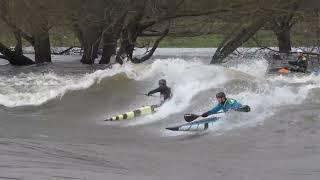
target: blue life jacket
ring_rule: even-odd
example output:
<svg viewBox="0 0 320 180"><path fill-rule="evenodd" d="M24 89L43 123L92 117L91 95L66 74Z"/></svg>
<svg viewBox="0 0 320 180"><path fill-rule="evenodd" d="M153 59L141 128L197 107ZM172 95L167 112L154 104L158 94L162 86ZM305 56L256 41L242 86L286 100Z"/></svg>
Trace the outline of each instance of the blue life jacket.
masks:
<svg viewBox="0 0 320 180"><path fill-rule="evenodd" d="M220 103L214 107L210 110L208 111L209 115L218 113L220 110L224 110L222 111L226 112L231 109L236 110L241 107L241 104L236 101L236 100L229 98L227 98L225 102L223 103L225 104L220 104Z"/></svg>

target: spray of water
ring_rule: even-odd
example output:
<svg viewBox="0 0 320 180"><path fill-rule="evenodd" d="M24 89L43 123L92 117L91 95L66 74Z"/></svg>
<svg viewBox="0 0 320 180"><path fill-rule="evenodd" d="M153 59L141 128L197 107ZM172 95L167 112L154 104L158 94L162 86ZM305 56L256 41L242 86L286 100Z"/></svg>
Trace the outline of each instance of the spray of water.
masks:
<svg viewBox="0 0 320 180"><path fill-rule="evenodd" d="M179 58L170 58L168 59L159 59L150 64L134 64L128 63L123 66L114 65L112 69L98 70L90 74L78 75L74 76L70 75L60 76L51 72L42 75L30 73L28 74L21 74L11 77L0 77L0 104L9 107L29 105L40 105L50 100L57 98L62 98L65 93L71 91L90 88L92 85L100 83L104 79L112 77L118 74L124 74L129 78L141 82L154 82L154 86L157 86L157 81L162 78L167 79L169 85L172 89L174 95L172 99L159 108L155 114L141 118L136 121L131 121L128 125L132 126L151 123L157 121L167 118L171 115L184 111L190 104L194 97L211 89L224 89L227 87L228 96L236 99L245 104L249 104L252 108L252 113L248 113L245 117L227 117L223 123L230 123L226 126L222 125L220 126L231 128L261 122L273 113L280 106L303 103L309 93L315 89L319 89L320 79L317 75L286 77L282 76L273 77L269 77L265 75L266 63L263 59L229 66L228 68L214 65L209 66L198 60L186 60ZM247 82L239 88L233 84L238 81ZM197 105L202 106L202 102L195 101ZM213 104L208 104L206 109L210 108ZM239 122L235 122L234 119L239 119ZM232 90L238 88L237 92Z"/></svg>

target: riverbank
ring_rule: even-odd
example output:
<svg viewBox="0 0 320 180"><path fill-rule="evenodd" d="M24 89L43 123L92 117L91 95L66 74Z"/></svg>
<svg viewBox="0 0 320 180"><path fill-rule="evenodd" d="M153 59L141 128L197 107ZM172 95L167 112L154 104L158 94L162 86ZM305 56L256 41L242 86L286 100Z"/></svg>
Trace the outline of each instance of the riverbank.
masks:
<svg viewBox="0 0 320 180"><path fill-rule="evenodd" d="M221 34L206 34L198 36L192 37L168 37L164 38L164 40L160 42L159 47L164 48L203 48L218 47L222 41L224 36ZM74 46L79 47L80 45L79 41L73 33L50 33L50 38L51 46L54 47L58 46L61 47L70 47ZM259 40L259 43L264 46L270 47L274 47L278 46L278 42L276 37L273 32L269 31L259 31L254 37ZM307 37L302 34L293 33L291 38L292 42L292 46L305 46L312 45L316 44L316 39L313 37ZM8 46L15 46L15 39L13 35L9 34L2 34L0 37L0 42ZM148 42L152 42L152 38L139 37L138 40L138 44L143 45L148 44ZM257 43L252 40L250 40L241 46L243 47L254 47L258 46ZM23 46L30 46L30 44L23 40Z"/></svg>

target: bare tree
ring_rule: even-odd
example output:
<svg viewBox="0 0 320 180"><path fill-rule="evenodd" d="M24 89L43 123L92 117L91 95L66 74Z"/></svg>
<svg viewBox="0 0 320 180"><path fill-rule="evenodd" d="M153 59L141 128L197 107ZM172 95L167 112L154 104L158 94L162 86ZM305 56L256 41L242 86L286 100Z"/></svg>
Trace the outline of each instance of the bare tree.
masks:
<svg viewBox="0 0 320 180"><path fill-rule="evenodd" d="M3 58L6 59L13 65L27 65L34 64L34 62L30 59L24 56L23 57L22 48L22 43L21 36L25 37L26 39L31 40L31 38L16 25L18 21L17 20L15 13L16 13L15 8L17 4L15 1L4 0L0 5L0 15L1 19L10 29L13 34L14 34L16 41L15 51L10 50L7 46L1 43L0 44L0 51L3 55L2 59Z"/></svg>
<svg viewBox="0 0 320 180"><path fill-rule="evenodd" d="M110 58L115 55L118 63L122 64L125 57L134 63L140 63L149 59L157 48L159 44L166 36L177 37L197 36L205 34L217 34L225 36L213 57L211 63L218 63L252 37L262 28L270 27L276 35L281 52L289 52L291 48L291 33L294 24L306 22L308 18L303 18L307 13L307 9L320 3L316 1L304 2L300 0L230 0L226 1L218 0L113 0L55 0L3 0L0 4L0 18L9 28L16 39L15 54L22 55L22 43L24 39L35 48L35 63L50 62L51 56L50 31L61 28L74 32L80 43L83 50L81 62L85 64L93 64L97 57L98 49L102 47L102 56L99 63L104 64L110 63ZM147 51L145 56L140 58L132 56L134 49L139 46L137 40L141 37L154 37L151 50ZM2 44L3 48L7 46Z"/></svg>

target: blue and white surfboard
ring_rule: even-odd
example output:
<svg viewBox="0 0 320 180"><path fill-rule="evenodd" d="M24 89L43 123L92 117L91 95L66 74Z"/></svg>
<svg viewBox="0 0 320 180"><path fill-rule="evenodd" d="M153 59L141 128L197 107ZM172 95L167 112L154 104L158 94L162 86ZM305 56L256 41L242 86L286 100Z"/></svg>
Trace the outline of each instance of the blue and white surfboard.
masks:
<svg viewBox="0 0 320 180"><path fill-rule="evenodd" d="M210 128L215 122L221 118L222 117L210 117L208 118L203 119L196 121L192 121L194 122L187 123L180 125L166 128L167 130L176 131L204 131Z"/></svg>

